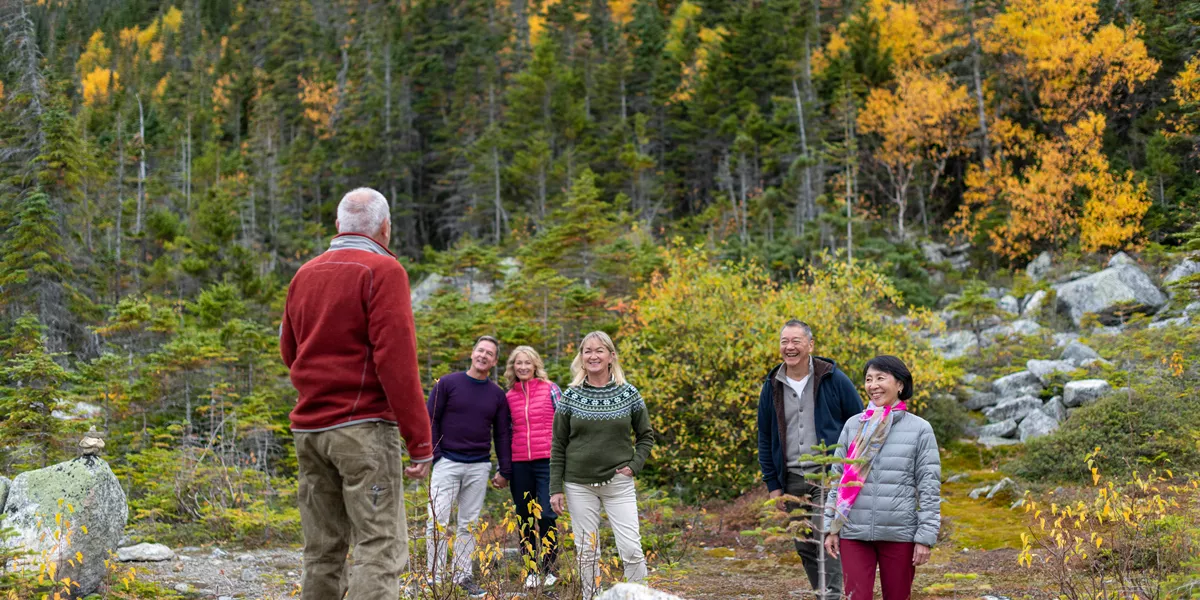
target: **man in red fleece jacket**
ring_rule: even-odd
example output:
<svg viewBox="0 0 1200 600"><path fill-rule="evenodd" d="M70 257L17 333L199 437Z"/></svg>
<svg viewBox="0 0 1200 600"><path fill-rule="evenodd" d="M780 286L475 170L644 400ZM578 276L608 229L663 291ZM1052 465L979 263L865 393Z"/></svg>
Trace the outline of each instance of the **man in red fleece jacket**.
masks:
<svg viewBox="0 0 1200 600"><path fill-rule="evenodd" d="M299 506L305 543L301 600L376 599L396 600L400 595L399 578L409 558L403 490L401 434L413 465L403 470L408 477L425 478L433 457L430 424L419 379L415 331L407 273L388 249L391 227L387 200L374 189L360 188L345 194L337 209L337 234L327 251L300 267L290 285L281 327L280 350L299 398L290 416L299 468ZM345 564L351 540L355 562L350 569Z"/></svg>

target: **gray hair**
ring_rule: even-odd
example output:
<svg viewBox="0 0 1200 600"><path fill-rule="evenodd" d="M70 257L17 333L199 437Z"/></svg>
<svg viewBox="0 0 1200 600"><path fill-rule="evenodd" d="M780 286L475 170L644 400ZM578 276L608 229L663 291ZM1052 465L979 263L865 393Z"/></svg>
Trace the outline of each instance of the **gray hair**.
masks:
<svg viewBox="0 0 1200 600"><path fill-rule="evenodd" d="M368 187L360 187L345 194L338 205L337 214L339 233L354 233L366 235L375 235L390 217L390 210L387 200L380 192Z"/></svg>
<svg viewBox="0 0 1200 600"><path fill-rule="evenodd" d="M781 331L790 327L800 328L805 334L809 341L813 341L813 336L811 328L807 323L794 318L788 320L781 329Z"/></svg>

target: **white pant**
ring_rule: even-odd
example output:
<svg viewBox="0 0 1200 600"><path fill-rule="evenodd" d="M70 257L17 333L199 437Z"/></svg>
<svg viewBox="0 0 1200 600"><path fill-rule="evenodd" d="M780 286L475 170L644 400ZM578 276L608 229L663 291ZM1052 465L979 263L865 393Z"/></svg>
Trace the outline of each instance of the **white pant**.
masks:
<svg viewBox="0 0 1200 600"><path fill-rule="evenodd" d="M454 535L454 548L453 581L458 582L470 579L472 572L472 558L476 545L475 533L472 529L480 514L485 499L491 466L490 462L476 463L460 463L442 458L433 467L430 483L430 504L426 530L427 566L430 577L438 581L448 580L445 573L449 532L448 527L452 506L457 501L457 525Z"/></svg>
<svg viewBox="0 0 1200 600"><path fill-rule="evenodd" d="M600 513L602 505L607 514L624 568L625 581L639 584L646 578L647 570L641 544L638 509L634 479L618 473L610 483L598 486L564 483L564 492L571 518L572 533L574 537L583 588L583 598L590 599L598 589L600 552L598 546Z"/></svg>

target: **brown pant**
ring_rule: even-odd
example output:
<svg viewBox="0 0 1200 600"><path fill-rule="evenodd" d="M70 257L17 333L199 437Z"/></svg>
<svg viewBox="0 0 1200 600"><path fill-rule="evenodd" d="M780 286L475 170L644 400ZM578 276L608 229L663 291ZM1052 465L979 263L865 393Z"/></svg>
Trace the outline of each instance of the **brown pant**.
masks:
<svg viewBox="0 0 1200 600"><path fill-rule="evenodd" d="M350 426L318 433L296 433L294 437L299 468L299 488L298 501L304 537L304 567L301 600L338 600L344 596L350 600L394 600L400 596L399 578L408 561L408 542L404 507L400 437L396 425L376 422ZM346 557L353 541L353 565L347 568Z"/></svg>

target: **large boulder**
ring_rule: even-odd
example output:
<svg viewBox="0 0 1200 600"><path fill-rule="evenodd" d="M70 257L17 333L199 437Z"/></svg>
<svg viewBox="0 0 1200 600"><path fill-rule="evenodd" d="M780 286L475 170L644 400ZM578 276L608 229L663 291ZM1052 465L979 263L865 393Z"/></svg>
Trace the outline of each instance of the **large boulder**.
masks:
<svg viewBox="0 0 1200 600"><path fill-rule="evenodd" d="M996 406L985 410L984 414L991 423L998 423L1008 420L1019 422L1032 412L1041 410L1043 404L1038 398L1028 395L1002 402Z"/></svg>
<svg viewBox="0 0 1200 600"><path fill-rule="evenodd" d="M13 480L0 525L14 530L16 535L7 541L9 547L20 547L36 556L39 563L50 562L56 565L58 578L69 577L80 586L74 591L79 596L85 596L97 590L106 574L105 561L117 547L127 522L128 509L124 492L118 480L104 460L93 457L81 458L20 474ZM82 562L76 559L77 554L82 556Z"/></svg>
<svg viewBox="0 0 1200 600"><path fill-rule="evenodd" d="M1148 329L1158 329L1170 327L1186 327L1190 321L1187 316L1183 316L1175 318L1166 319L1148 324Z"/></svg>
<svg viewBox="0 0 1200 600"><path fill-rule="evenodd" d="M1066 360L1041 360L1033 359L1028 361L1026 365L1029 372L1033 373L1039 380L1043 386L1048 385L1054 374L1059 373L1068 373L1075 370L1077 366L1074 362Z"/></svg>
<svg viewBox="0 0 1200 600"><path fill-rule="evenodd" d="M1023 302L1021 313L1022 318L1032 320L1040 314L1045 305L1046 299L1048 296L1047 292L1043 290L1037 290L1025 298Z"/></svg>
<svg viewBox="0 0 1200 600"><path fill-rule="evenodd" d="M1068 408L1074 408L1088 404L1106 395L1112 391L1112 387L1107 381L1100 379L1091 379L1068 382L1064 387L1062 404Z"/></svg>
<svg viewBox="0 0 1200 600"><path fill-rule="evenodd" d="M1027 275L1034 281L1039 281L1045 277L1050 271L1052 267L1051 257L1049 252L1044 251L1028 264L1026 268Z"/></svg>
<svg viewBox="0 0 1200 600"><path fill-rule="evenodd" d="M1060 423L1066 420L1068 415L1066 407L1063 405L1061 396L1054 396L1042 407L1041 412L1054 419L1055 421Z"/></svg>
<svg viewBox="0 0 1200 600"><path fill-rule="evenodd" d="M1093 349L1075 339L1067 344L1060 356L1060 360L1069 361L1079 365L1084 361L1100 359L1100 355Z"/></svg>
<svg viewBox="0 0 1200 600"><path fill-rule="evenodd" d="M0 476L0 515L3 515L3 509L6 503L6 501L11 485L11 480L7 479L6 477Z"/></svg>
<svg viewBox="0 0 1200 600"><path fill-rule="evenodd" d="M967 400L964 404L965 410L974 411L994 406L999 402L999 398L995 393L972 390Z"/></svg>
<svg viewBox="0 0 1200 600"><path fill-rule="evenodd" d="M1033 373L1029 371L1021 371L995 380L992 384L994 393L1001 399L1007 399L1021 396L1039 394L1043 386L1039 378Z"/></svg>
<svg viewBox="0 0 1200 600"><path fill-rule="evenodd" d="M680 597L652 589L648 587L641 585L626 583L618 583L597 597L597 600L682 600Z"/></svg>
<svg viewBox="0 0 1200 600"><path fill-rule="evenodd" d="M1035 335L1041 332L1042 327L1034 321L1026 319L1020 319L1007 324L1003 324L988 328L981 333L988 338L998 338L1016 335L1020 335L1024 336Z"/></svg>
<svg viewBox="0 0 1200 600"><path fill-rule="evenodd" d="M932 348L937 351L946 359L952 359L962 357L977 347L978 341L973 333L966 331L955 331L930 338L929 342Z"/></svg>
<svg viewBox="0 0 1200 600"><path fill-rule="evenodd" d="M1193 275L1200 274L1200 260L1188 258L1173 267L1163 280L1164 284L1170 284Z"/></svg>
<svg viewBox="0 0 1200 600"><path fill-rule="evenodd" d="M1121 320L1114 312L1119 308L1143 312L1154 312L1167 302L1167 298L1136 264L1114 258L1109 268L1086 277L1056 286L1058 310L1069 315L1075 324L1079 325L1084 315L1094 312L1104 324L1115 324Z"/></svg>
<svg viewBox="0 0 1200 600"><path fill-rule="evenodd" d="M978 433L979 437L983 438L996 437L1011 437L1018 431L1018 423L1013 419L1007 419L1002 421L980 427Z"/></svg>
<svg viewBox="0 0 1200 600"><path fill-rule="evenodd" d="M1018 428L1019 439L1023 442L1048 435L1057 430L1059 426L1059 422L1042 411L1038 410L1030 413L1022 420Z"/></svg>
<svg viewBox="0 0 1200 600"><path fill-rule="evenodd" d="M1005 295L997 301L997 305L1000 309L1013 314L1020 314L1020 301L1015 297L1011 295Z"/></svg>

